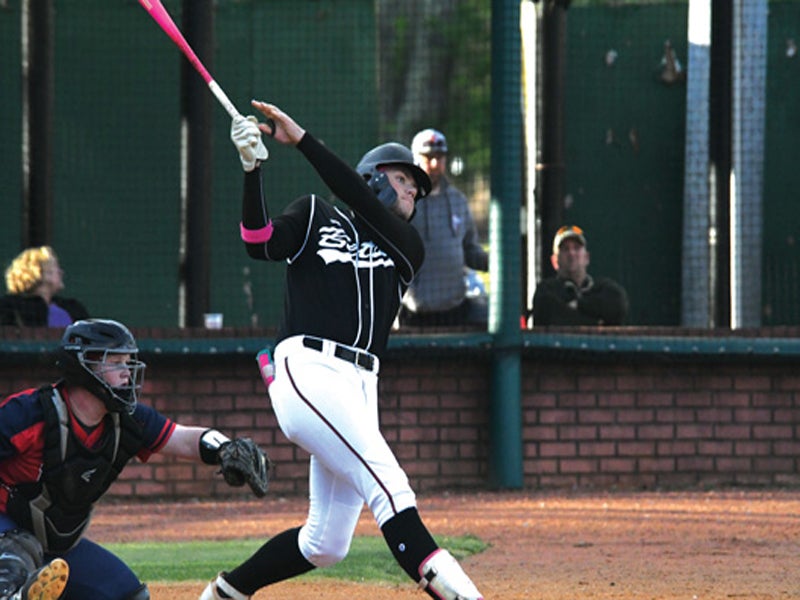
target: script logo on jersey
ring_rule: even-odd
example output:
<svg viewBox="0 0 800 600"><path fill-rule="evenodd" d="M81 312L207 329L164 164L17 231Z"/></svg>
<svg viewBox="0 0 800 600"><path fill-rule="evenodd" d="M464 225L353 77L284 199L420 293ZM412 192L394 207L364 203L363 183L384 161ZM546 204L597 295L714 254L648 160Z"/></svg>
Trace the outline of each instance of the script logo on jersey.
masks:
<svg viewBox="0 0 800 600"><path fill-rule="evenodd" d="M360 269L367 269L375 267L385 267L390 268L394 266L394 262L387 254L371 241L366 241L356 244L341 225L334 221L334 225L321 227L319 231L319 248L316 253L322 258L326 265L336 262L354 264Z"/></svg>

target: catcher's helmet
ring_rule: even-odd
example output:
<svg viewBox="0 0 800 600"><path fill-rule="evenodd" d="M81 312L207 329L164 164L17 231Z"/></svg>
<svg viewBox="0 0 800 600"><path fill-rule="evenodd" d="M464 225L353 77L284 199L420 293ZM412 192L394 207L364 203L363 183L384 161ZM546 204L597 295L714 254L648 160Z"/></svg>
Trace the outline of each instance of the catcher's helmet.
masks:
<svg viewBox="0 0 800 600"><path fill-rule="evenodd" d="M65 329L57 354L57 363L67 384L83 387L103 401L108 411L133 413L137 402L137 395L143 383L146 365L137 359L138 351L134 337L126 327L117 321L102 319L89 319L77 321ZM104 370L124 368L130 373L127 384L113 388L102 376ZM126 354L131 356L125 363L106 363L109 354Z"/></svg>
<svg viewBox="0 0 800 600"><path fill-rule="evenodd" d="M356 167L356 171L368 181L375 175L380 166L400 165L409 168L416 182L418 190L416 198L418 200L428 194L431 190L431 182L428 174L415 164L411 151L400 143L391 142L377 146L366 153Z"/></svg>
<svg viewBox="0 0 800 600"><path fill-rule="evenodd" d="M447 142L443 133L432 128L428 128L418 132L414 137L412 141L411 149L414 155L419 155L448 154L448 149Z"/></svg>

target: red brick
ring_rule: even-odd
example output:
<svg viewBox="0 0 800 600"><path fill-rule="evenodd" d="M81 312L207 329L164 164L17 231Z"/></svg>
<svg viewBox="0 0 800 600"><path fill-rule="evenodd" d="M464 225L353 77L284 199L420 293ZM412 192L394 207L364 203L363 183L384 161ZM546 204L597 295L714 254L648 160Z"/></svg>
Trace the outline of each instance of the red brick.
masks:
<svg viewBox="0 0 800 600"><path fill-rule="evenodd" d="M630 458L601 458L599 464L600 473L612 473L616 474L621 473L630 473L636 471L636 459Z"/></svg>
<svg viewBox="0 0 800 600"><path fill-rule="evenodd" d="M794 431L792 425L757 425L759 424L753 426L753 439L759 439L782 440L792 439Z"/></svg>
<svg viewBox="0 0 800 600"><path fill-rule="evenodd" d="M550 374L540 376L539 389L543 391L555 391L560 392L577 390L577 381L575 377L564 375L548 375Z"/></svg>
<svg viewBox="0 0 800 600"><path fill-rule="evenodd" d="M753 457L753 463L754 471L763 473L770 472L782 472L786 473L795 471L795 461L793 457Z"/></svg>
<svg viewBox="0 0 800 600"><path fill-rule="evenodd" d="M676 460L676 467L678 472L687 471L711 471L714 467L714 463L712 458L708 457L694 456L696 457L678 457Z"/></svg>
<svg viewBox="0 0 800 600"><path fill-rule="evenodd" d="M597 407L621 408L634 406L636 395L631 392L602 392L597 394Z"/></svg>
<svg viewBox="0 0 800 600"><path fill-rule="evenodd" d="M733 388L733 378L728 375L713 375L715 374L705 375L700 374L694 377L694 386L698 389L721 390L729 390Z"/></svg>
<svg viewBox="0 0 800 600"><path fill-rule="evenodd" d="M538 393L534 394L528 394L524 395L522 404L526 407L549 408L557 406L558 398L557 394L543 393Z"/></svg>
<svg viewBox="0 0 800 600"><path fill-rule="evenodd" d="M654 381L651 375L640 374L642 375L628 375L617 377L616 382L616 390L628 390L633 391L653 389L654 387Z"/></svg>
<svg viewBox="0 0 800 600"><path fill-rule="evenodd" d="M636 438L636 430L634 427L623 425L600 425L598 429L599 438L603 440L630 440Z"/></svg>
<svg viewBox="0 0 800 600"><path fill-rule="evenodd" d="M578 389L585 392L607 391L616 390L616 383L615 378L612 374L611 376L581 376L578 380Z"/></svg>
<svg viewBox="0 0 800 600"><path fill-rule="evenodd" d="M544 442L539 445L539 456L544 457L571 457L577 455L576 444L568 442Z"/></svg>
<svg viewBox="0 0 800 600"><path fill-rule="evenodd" d="M539 423L545 425L569 424L577 422L577 413L575 410L559 409L544 409L539 412Z"/></svg>
<svg viewBox="0 0 800 600"><path fill-rule="evenodd" d="M734 413L736 422L749 423L753 424L758 423L769 423L773 421L771 409L765 408L743 408L741 409L736 409Z"/></svg>
<svg viewBox="0 0 800 600"><path fill-rule="evenodd" d="M671 424L655 425L646 425L645 424L637 426L637 437L641 439L668 439L673 437L675 433L675 428Z"/></svg>
<svg viewBox="0 0 800 600"><path fill-rule="evenodd" d="M777 441L773 443L773 451L776 456L789 456L796 457L800 456L800 440L793 439L791 440Z"/></svg>
<svg viewBox="0 0 800 600"><path fill-rule="evenodd" d="M730 423L734 421L733 416L734 413L731 409L719 407L721 408L698 409L696 412L698 422L703 423L709 422L717 425Z"/></svg>
<svg viewBox="0 0 800 600"><path fill-rule="evenodd" d="M733 423L735 424L718 424L714 426L715 437L718 439L728 439L739 440L750 438L751 426L748 424Z"/></svg>
<svg viewBox="0 0 800 600"><path fill-rule="evenodd" d="M697 451L696 444L698 443L694 441L678 440L665 440L656 443L656 455L661 456L681 456L694 455Z"/></svg>
<svg viewBox="0 0 800 600"><path fill-rule="evenodd" d="M660 408L655 411L655 421L662 423L666 422L671 423L680 423L695 422L695 409L675 407L676 408Z"/></svg>
<svg viewBox="0 0 800 600"><path fill-rule="evenodd" d="M707 439L713 436L714 425L711 423L698 423L694 424L678 424L675 428L675 433L674 437L677 439Z"/></svg>
<svg viewBox="0 0 800 600"><path fill-rule="evenodd" d="M655 455L655 442L651 441L632 441L630 442L619 442L617 445L617 452L618 456L651 456Z"/></svg>
<svg viewBox="0 0 800 600"><path fill-rule="evenodd" d="M713 405L713 397L711 393L706 391L699 391L697 392L682 392L675 395L675 403L677 406L690 407L707 407Z"/></svg>
<svg viewBox="0 0 800 600"><path fill-rule="evenodd" d="M617 422L621 424L648 423L654 422L655 418L654 411L650 409L640 409L633 408L620 410L614 413Z"/></svg>
<svg viewBox="0 0 800 600"><path fill-rule="evenodd" d="M584 440L589 441L597 439L597 430L596 426L588 425L560 425L558 428L558 439L564 441L572 440L576 441L580 441Z"/></svg>
<svg viewBox="0 0 800 600"><path fill-rule="evenodd" d="M772 445L770 441L755 441L743 440L734 442L734 456L765 456L770 454Z"/></svg>
<svg viewBox="0 0 800 600"><path fill-rule="evenodd" d="M575 459L563 458L559 460L559 472L563 474L592 473L597 471L597 461L594 459Z"/></svg>
<svg viewBox="0 0 800 600"><path fill-rule="evenodd" d="M615 412L605 409L581 409L577 414L579 423L588 424L610 423L615 421Z"/></svg>
<svg viewBox="0 0 800 600"><path fill-rule="evenodd" d="M739 375L734 377L734 387L738 390L771 390L771 379L767 376L745 375Z"/></svg>
<svg viewBox="0 0 800 600"><path fill-rule="evenodd" d="M592 407L596 406L596 397L590 393L583 392L579 393L563 393L558 396L558 406L562 408L579 408Z"/></svg>
<svg viewBox="0 0 800 600"><path fill-rule="evenodd" d="M752 466L751 467L752 462L750 458L746 458L742 457L738 458L729 456L720 456L715 459L715 469L720 472L741 473L745 473L751 470Z"/></svg>
<svg viewBox="0 0 800 600"><path fill-rule="evenodd" d="M662 392L658 392L644 391L636 395L636 407L669 407L674 405L675 397L672 393Z"/></svg>
<svg viewBox="0 0 800 600"><path fill-rule="evenodd" d="M578 452L579 456L603 457L614 456L616 448L614 442L578 442Z"/></svg>
<svg viewBox="0 0 800 600"><path fill-rule="evenodd" d="M698 454L703 455L730 456L732 453L733 443L729 441L717 441L701 440L697 442Z"/></svg>

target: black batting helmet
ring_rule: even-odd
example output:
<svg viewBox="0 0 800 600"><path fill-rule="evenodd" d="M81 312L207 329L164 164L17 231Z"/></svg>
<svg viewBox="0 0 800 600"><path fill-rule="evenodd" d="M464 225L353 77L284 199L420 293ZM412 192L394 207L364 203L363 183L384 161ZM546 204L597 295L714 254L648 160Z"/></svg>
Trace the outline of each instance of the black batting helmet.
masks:
<svg viewBox="0 0 800 600"><path fill-rule="evenodd" d="M129 329L117 321L102 319L79 320L68 326L64 331L57 354L57 363L67 384L84 388L103 401L108 411L133 413L136 405L138 392L143 384L145 364L137 359L138 349L134 338ZM127 384L113 388L102 376L104 370L126 368L130 375ZM126 363L106 363L109 354L123 354L130 355Z"/></svg>
<svg viewBox="0 0 800 600"><path fill-rule="evenodd" d="M385 166L398 165L409 168L412 173L418 188L417 200L427 195L431 190L432 185L429 177L425 171L415 164L411 150L402 144L391 142L379 145L367 152L361 159L355 170L368 181L375 175L379 167Z"/></svg>

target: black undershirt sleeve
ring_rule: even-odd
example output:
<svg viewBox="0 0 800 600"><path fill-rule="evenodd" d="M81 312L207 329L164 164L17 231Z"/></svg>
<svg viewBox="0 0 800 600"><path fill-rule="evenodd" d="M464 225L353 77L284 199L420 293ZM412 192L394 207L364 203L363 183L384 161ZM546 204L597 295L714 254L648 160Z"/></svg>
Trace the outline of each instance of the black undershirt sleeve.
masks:
<svg viewBox="0 0 800 600"><path fill-rule="evenodd" d="M424 246L420 236L415 228L392 213L378 201L364 179L353 169L310 134L306 133L297 146L333 193L357 213L367 226L386 242L382 247L394 260L404 280L409 281L421 265L424 258Z"/></svg>

